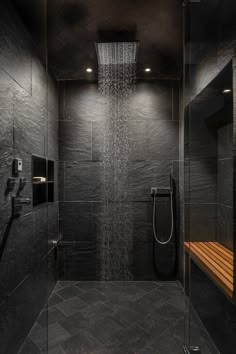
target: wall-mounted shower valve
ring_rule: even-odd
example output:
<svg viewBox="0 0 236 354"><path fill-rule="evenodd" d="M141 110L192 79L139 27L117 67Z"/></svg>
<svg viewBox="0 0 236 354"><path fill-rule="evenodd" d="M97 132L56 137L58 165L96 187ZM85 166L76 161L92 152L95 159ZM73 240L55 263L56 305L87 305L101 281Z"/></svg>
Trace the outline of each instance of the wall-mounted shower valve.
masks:
<svg viewBox="0 0 236 354"><path fill-rule="evenodd" d="M201 351L200 347L196 347L190 346L191 347L184 346L183 349L184 349L184 353L187 354L198 353L200 354L201 352Z"/></svg>
<svg viewBox="0 0 236 354"><path fill-rule="evenodd" d="M20 196L16 196L12 198L12 212L13 216L17 217L20 216L22 210L24 205L31 205L31 199L29 198L25 198Z"/></svg>
<svg viewBox="0 0 236 354"><path fill-rule="evenodd" d="M156 187L151 187L151 196L157 195L158 191L158 188Z"/></svg>
<svg viewBox="0 0 236 354"><path fill-rule="evenodd" d="M7 181L7 191L9 192L13 190L15 186L17 181L16 178L12 177L9 177Z"/></svg>
<svg viewBox="0 0 236 354"><path fill-rule="evenodd" d="M27 183L27 179L25 178L20 178L19 184L19 188L18 193L22 192L25 187Z"/></svg>

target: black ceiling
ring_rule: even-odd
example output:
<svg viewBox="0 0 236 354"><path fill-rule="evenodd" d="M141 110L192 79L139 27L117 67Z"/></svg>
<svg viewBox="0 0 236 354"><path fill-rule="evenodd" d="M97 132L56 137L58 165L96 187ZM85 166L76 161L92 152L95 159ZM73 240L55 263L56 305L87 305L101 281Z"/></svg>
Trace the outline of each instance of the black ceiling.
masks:
<svg viewBox="0 0 236 354"><path fill-rule="evenodd" d="M48 37L49 61L58 79L86 79L90 77L85 70L88 66L95 69L94 76L97 76L96 72L97 60L95 48L95 42L101 40L109 41L124 40L139 40L138 65L138 76L143 76L143 69L149 65L152 69L151 77L176 77L179 73L181 64L182 46L182 2L178 0L68 0L49 0L48 5Z"/></svg>
<svg viewBox="0 0 236 354"><path fill-rule="evenodd" d="M95 41L138 40L139 46L137 72L139 78L145 77L156 78L178 78L181 72L182 62L182 0L37 0L12 0L22 18L38 45L41 57L45 56L45 31L47 27L48 61L50 67L57 79L97 79L97 60L95 48ZM191 56L198 59L205 56L205 47L207 51L210 45L216 46L218 42L223 42L231 37L235 39L236 27L235 17L236 13L235 0L201 0L198 5L191 5L188 15L190 24L189 29L189 37L191 44ZM144 68L148 66L152 67L152 72L144 75ZM91 66L94 70L93 74L87 74L85 69ZM10 0L0 0L8 2Z"/></svg>
<svg viewBox="0 0 236 354"><path fill-rule="evenodd" d="M48 23L47 21L49 65L58 79L80 79L97 78L97 60L95 48L95 42L101 40L109 41L124 40L138 40L139 44L137 73L139 77L144 76L143 68L150 66L152 70L148 77L176 78L180 74L182 59L182 0L53 0L12 0L32 33L38 39L42 39L43 30L46 20L45 10L47 6ZM85 68L91 67L95 70L92 75L87 75Z"/></svg>

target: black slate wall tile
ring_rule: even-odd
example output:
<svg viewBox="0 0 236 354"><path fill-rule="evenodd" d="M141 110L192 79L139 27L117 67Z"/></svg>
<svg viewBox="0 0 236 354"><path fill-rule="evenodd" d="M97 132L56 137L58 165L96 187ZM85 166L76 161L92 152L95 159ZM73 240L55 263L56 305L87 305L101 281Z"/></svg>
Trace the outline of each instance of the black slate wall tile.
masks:
<svg viewBox="0 0 236 354"><path fill-rule="evenodd" d="M92 242L61 242L59 250L59 280L96 280L97 276L97 266L96 245Z"/></svg>
<svg viewBox="0 0 236 354"><path fill-rule="evenodd" d="M129 179L129 201L151 201L151 187L156 187L165 188L170 186L170 174L172 166L172 160L155 160L157 161L141 162L133 162L130 164Z"/></svg>
<svg viewBox="0 0 236 354"><path fill-rule="evenodd" d="M229 158L227 159L218 160L218 184L217 182L218 190L218 203L233 207L233 159Z"/></svg>
<svg viewBox="0 0 236 354"><path fill-rule="evenodd" d="M59 200L59 161L57 160L58 161L54 161L54 202L58 202ZM58 146L56 149L58 150Z"/></svg>
<svg viewBox="0 0 236 354"><path fill-rule="evenodd" d="M58 138L57 129L58 112L57 89L54 80L49 78L44 64L36 56L43 48L35 48L31 36L26 30L22 21L8 2L1 2L0 7L1 26L0 61L0 122L1 126L0 137L0 175L2 183L0 189L0 237L1 257L1 300L12 294L8 299L5 307L6 311L0 313L0 339L1 353L16 353L19 349L46 300L48 295L55 283L55 257L47 257L48 247L48 242L52 238L58 238L58 210L52 210L55 205L45 206L32 210L32 205L23 207L21 217L17 219L11 219L11 196L17 193L19 185L19 178L24 177L28 180L22 193L23 197L28 197L32 199L32 154L48 157L58 160L57 153ZM7 179L12 176L12 166L13 158L23 159L23 171L19 174L15 188L11 193L6 194ZM47 107L49 107L52 114L48 115Z"/></svg>
<svg viewBox="0 0 236 354"><path fill-rule="evenodd" d="M229 233L233 234L232 229L232 211L225 205L218 203L220 194L225 203L228 194L226 184L230 185L228 178L232 174L227 167L224 169L223 159L232 157L232 132L228 134L227 127L225 126L213 131L201 113L207 113L209 117L208 121L212 124L217 124L217 119L208 112L205 107L197 112L190 111L191 116L186 118L186 123L184 127L187 134L186 145L186 157L197 160L203 164L206 158L214 159L218 163L216 176L218 184L216 191L216 202L215 206L216 210L216 238L214 239L215 230L212 226L212 218L207 217L208 212L204 209L211 206L196 205L185 205L185 213L187 220L185 231L185 240L189 241L189 233L191 237L190 241L209 241L209 240L221 242L224 246L232 249L232 243L229 238ZM233 353L235 344L235 333L233 324L235 315L232 304L223 293L196 264L193 260L188 270L189 264L187 264L186 281L190 281L191 293L190 300L200 316L209 333L216 344L220 352L225 353ZM196 65L192 65L191 74L191 99L197 100L203 95L207 86L221 71L232 58L234 44L227 42L227 49L223 44L221 36L220 43L215 43L214 48L209 48L208 41L206 48L203 52L202 60ZM216 111L224 106L224 99L219 100L215 95L215 99L219 101L215 103ZM221 123L228 117L221 112ZM221 24L217 22L218 30L222 29ZM190 144L190 155L188 155L188 144ZM197 237L201 234L203 236L202 240ZM209 196L206 192L206 198L209 202ZM195 210L196 207L198 210L198 218ZM220 34L226 33L223 29ZM190 198L185 199L191 202ZM197 105L202 105L197 101ZM191 189L191 185L186 187ZM214 215L213 209L211 214Z"/></svg>
<svg viewBox="0 0 236 354"><path fill-rule="evenodd" d="M192 275L191 290L191 297L192 303L198 313L200 318L218 349L220 353L224 353L233 354L235 350L235 344L236 332L233 324L235 321L236 315L235 306L205 273L193 262L191 262L191 271Z"/></svg>
<svg viewBox="0 0 236 354"><path fill-rule="evenodd" d="M103 160L104 156L104 141L105 135L104 131L105 127L105 121L92 121L92 160L95 161Z"/></svg>
<svg viewBox="0 0 236 354"><path fill-rule="evenodd" d="M229 249L233 250L233 181L233 126L231 122L232 120L232 108L228 109L228 105L231 101L226 101L225 111L221 112L222 120L224 116L224 125L218 129L218 164L217 187L217 199L218 203L217 208L217 237L219 242Z"/></svg>
<svg viewBox="0 0 236 354"><path fill-rule="evenodd" d="M1 305L0 328L0 339L1 353L5 354L12 353L18 353L19 350L30 330L38 315L45 304L55 284L55 255L53 250L48 256L46 256L38 266L20 285L8 299L7 302L3 302ZM45 347L47 344L47 339L45 336Z"/></svg>
<svg viewBox="0 0 236 354"><path fill-rule="evenodd" d="M46 206L35 210L34 212L21 217L12 221L11 227L7 236L7 242L2 254L1 261L1 269L2 269L0 278L1 290L1 297L8 296L29 273L40 264L41 260L48 253L50 236L57 240L58 234L58 229L57 220L58 216L56 212L52 213L52 209L49 215Z"/></svg>
<svg viewBox="0 0 236 354"><path fill-rule="evenodd" d="M40 61L35 57L33 57L32 62L32 95L37 101L37 105L41 107L46 107L47 103L47 92L48 94L47 87L47 76L46 71L44 67Z"/></svg>
<svg viewBox="0 0 236 354"><path fill-rule="evenodd" d="M65 174L65 162L59 161L58 166L59 170L58 171L58 184L59 188L58 193L59 201L64 201L64 190Z"/></svg>
<svg viewBox="0 0 236 354"><path fill-rule="evenodd" d="M189 149L190 157L194 159L199 158L210 158L208 157L216 158L218 149L218 139L216 131L211 129L208 127L206 119L200 115L195 116L195 115L191 113L189 119L189 136L190 140L189 142L190 146Z"/></svg>
<svg viewBox="0 0 236 354"><path fill-rule="evenodd" d="M60 203L60 229L61 237L63 241L68 241L83 242L87 241L96 242L97 233L96 210L93 202L67 202L65 203Z"/></svg>
<svg viewBox="0 0 236 354"><path fill-rule="evenodd" d="M202 241L202 242L207 241L207 242L212 241L217 241L217 208L216 204L185 204L186 218L185 222L186 236L186 241L189 240L193 242Z"/></svg>
<svg viewBox="0 0 236 354"><path fill-rule="evenodd" d="M60 235L71 242L92 241L97 240L97 276L99 277L102 264L105 260L101 259L103 252L110 252L118 262L120 256L115 233L111 235L110 246L104 244L103 232L106 219L118 211L113 201L108 202L108 212L102 201L102 191L104 175L102 170L103 158L106 105L99 92L96 84L84 83L73 81L60 82L59 89L60 101L59 124L60 138L59 153L60 157L59 170L59 184L60 202ZM137 83L128 123L130 154L129 174L127 185L128 202L122 204L129 216L131 239L128 246L130 251L129 259L131 267L133 242L148 242L150 250L152 246L152 235L151 226L152 208L150 192L152 186L169 187L169 178L172 167L174 167L174 177L178 186L178 168L179 138L178 107L178 89L174 83L167 81L159 81L154 83ZM154 276L153 271L147 275L148 280ZM116 277L112 269L109 276ZM176 224L180 221L176 213ZM154 266L148 261L150 268ZM179 202L178 195L175 203ZM136 216L140 214L140 221ZM72 252L69 247L67 253ZM96 221L95 225L91 214ZM165 211L169 209L167 204Z"/></svg>
<svg viewBox="0 0 236 354"><path fill-rule="evenodd" d="M150 200L150 202L132 202L131 205L132 210L133 230L133 241L134 243L139 242L152 242L153 238L152 229L152 210L153 204Z"/></svg>
<svg viewBox="0 0 236 354"><path fill-rule="evenodd" d="M196 160L190 159L189 172L190 176L189 183L190 187L189 188L189 202L194 203L217 203L217 161L215 158L207 159L200 159ZM187 195L185 201L188 202Z"/></svg>
<svg viewBox="0 0 236 354"><path fill-rule="evenodd" d="M173 280L176 278L177 272L177 264L178 260L177 255L176 246L174 242L171 242L163 247L161 246L156 243L154 245L154 259L156 275L158 279L163 280Z"/></svg>
<svg viewBox="0 0 236 354"><path fill-rule="evenodd" d="M106 269L109 274L109 279L118 280L119 276L119 270L122 274L121 268L125 265L124 257L131 251L134 238L134 221L133 223L134 212L132 208L132 203L122 202L124 203L110 202L108 203L94 203L94 217L96 221L96 239L99 246L98 251L99 249L101 255L99 259L100 263L106 265Z"/></svg>
<svg viewBox="0 0 236 354"><path fill-rule="evenodd" d="M172 120L173 100L173 86L172 82L159 81L155 83L145 83L145 82L137 84L135 94L133 98L132 107L131 118L135 120L141 120L143 121L152 119L153 120Z"/></svg>
<svg viewBox="0 0 236 354"><path fill-rule="evenodd" d="M0 127L1 125L0 134L0 142L1 146L4 146L12 148L13 144L13 92L12 87L14 86L14 82L0 67L0 83L1 81L0 90Z"/></svg>
<svg viewBox="0 0 236 354"><path fill-rule="evenodd" d="M47 95L48 109L51 113L52 111L57 117L59 114L59 94L58 89L59 91L58 84L53 77L49 71L47 78L47 85L48 97Z"/></svg>
<svg viewBox="0 0 236 354"><path fill-rule="evenodd" d="M64 195L65 201L97 201L101 200L101 179L100 162L90 162L82 161L80 162L66 162L65 165Z"/></svg>
<svg viewBox="0 0 236 354"><path fill-rule="evenodd" d="M65 91L64 100L65 104L64 111L64 119L76 121L85 120L91 121L92 120L103 120L105 113L105 103L104 99L99 92L97 84L91 83L81 83L77 81L67 81L65 84Z"/></svg>
<svg viewBox="0 0 236 354"><path fill-rule="evenodd" d="M218 130L218 157L219 159L228 158L232 157L233 137L233 128L232 124L228 124L219 129Z"/></svg>
<svg viewBox="0 0 236 354"><path fill-rule="evenodd" d="M132 120L134 121L129 121L129 137L130 155L130 159L133 161L145 161L146 159L146 121L136 120Z"/></svg>
<svg viewBox="0 0 236 354"><path fill-rule="evenodd" d="M134 279L135 280L141 280L139 281L148 280L152 280L156 278L156 276L153 265L153 245L151 242L139 241L135 242L133 250L132 259L132 271Z"/></svg>
<svg viewBox="0 0 236 354"><path fill-rule="evenodd" d="M0 43L0 67L6 72L22 87L30 94L32 89L31 75L32 59L31 55L32 47L32 43L29 35L25 29L21 21L16 13L14 9L10 4L5 2L1 4L0 12L1 30L0 35L2 39Z"/></svg>
<svg viewBox="0 0 236 354"><path fill-rule="evenodd" d="M3 252L1 259L1 282L0 280L1 288L1 294L5 296L9 295L16 287L27 275L31 271L33 259L32 258L34 250L31 246L32 242L34 242L34 222L33 213L28 215L24 216L17 220L14 220L9 234L7 238L7 244Z"/></svg>
<svg viewBox="0 0 236 354"><path fill-rule="evenodd" d="M50 203L52 204L48 204L47 210L48 216L47 224L48 230L48 246L50 250L52 246L52 241L55 241L59 239L59 203Z"/></svg>
<svg viewBox="0 0 236 354"><path fill-rule="evenodd" d="M17 89L15 96L13 112L14 118L14 147L18 150L43 156L45 152L45 128L46 112L45 107L40 107L36 105L35 99L27 94L21 89Z"/></svg>
<svg viewBox="0 0 236 354"><path fill-rule="evenodd" d="M74 122L60 121L59 130L59 138L60 150L59 152L60 156L60 160L71 161L76 160L74 161L81 160L92 160L92 121L85 121L79 122Z"/></svg>
<svg viewBox="0 0 236 354"><path fill-rule="evenodd" d="M37 255L36 255L32 257L32 261L35 262L40 261L41 257L42 259L48 251L48 209L47 207L43 207L41 208L36 208L33 213L34 217L34 237L32 240L32 244L34 251Z"/></svg>
<svg viewBox="0 0 236 354"><path fill-rule="evenodd" d="M65 101L66 86L66 82L64 81L59 81L58 84L58 102L59 116L59 120L63 120L66 119Z"/></svg>
<svg viewBox="0 0 236 354"><path fill-rule="evenodd" d="M218 204L217 209L217 240L226 247L233 251L233 208L225 205Z"/></svg>
<svg viewBox="0 0 236 354"><path fill-rule="evenodd" d="M164 121L166 120L156 121L151 120L147 122L147 159L154 160L161 159L178 160L179 148L178 144L179 132L179 123L176 121Z"/></svg>
<svg viewBox="0 0 236 354"><path fill-rule="evenodd" d="M46 128L46 133L47 141L46 148L48 159L56 160L56 162L59 158L58 139L59 129L58 118L55 112L48 111L47 117Z"/></svg>

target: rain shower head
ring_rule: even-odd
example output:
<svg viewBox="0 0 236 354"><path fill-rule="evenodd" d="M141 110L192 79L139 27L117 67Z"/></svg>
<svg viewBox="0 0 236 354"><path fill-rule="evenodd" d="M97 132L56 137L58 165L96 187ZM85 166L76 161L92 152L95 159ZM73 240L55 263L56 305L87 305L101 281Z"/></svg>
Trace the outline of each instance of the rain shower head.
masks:
<svg viewBox="0 0 236 354"><path fill-rule="evenodd" d="M137 41L133 41L131 42L97 42L96 44L96 48L98 60L98 64L101 65L108 65L115 64L113 65L122 64L135 64L137 55L138 43Z"/></svg>

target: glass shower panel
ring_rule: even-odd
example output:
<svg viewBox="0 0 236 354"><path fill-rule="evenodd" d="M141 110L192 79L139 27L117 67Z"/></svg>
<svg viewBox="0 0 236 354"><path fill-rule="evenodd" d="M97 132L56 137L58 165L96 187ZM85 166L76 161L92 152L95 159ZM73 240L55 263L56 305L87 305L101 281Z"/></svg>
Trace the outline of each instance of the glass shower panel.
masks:
<svg viewBox="0 0 236 354"><path fill-rule="evenodd" d="M234 251L233 228L233 112L233 86L234 40L236 32L232 22L232 14L235 10L232 1L225 8L222 1L214 2L207 1L187 2L184 15L185 23L184 45L185 59L184 67L185 77L184 83L185 99L184 127L185 131L184 147L185 175L185 199L184 203L185 217L185 290L188 297L185 314L185 346L187 353L197 351L204 353L233 353L233 328L232 321L234 310Z"/></svg>

